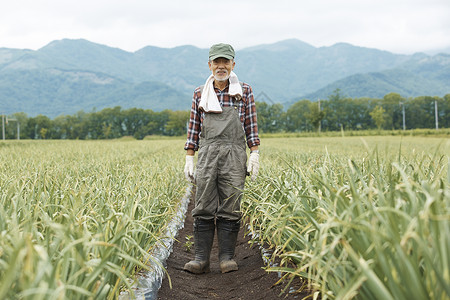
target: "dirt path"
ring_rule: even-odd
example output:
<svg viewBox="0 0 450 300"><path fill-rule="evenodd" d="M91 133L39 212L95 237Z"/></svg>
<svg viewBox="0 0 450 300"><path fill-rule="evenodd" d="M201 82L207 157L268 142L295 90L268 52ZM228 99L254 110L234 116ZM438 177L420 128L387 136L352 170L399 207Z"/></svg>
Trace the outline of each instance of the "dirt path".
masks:
<svg viewBox="0 0 450 300"><path fill-rule="evenodd" d="M185 248L186 236L193 236L193 219L191 215L191 211L193 207L193 202L191 199L188 209L184 226L179 232L173 247L173 252L167 261L167 269L171 279L172 285L172 289L170 289L168 280L165 278L159 291L157 299L162 300L168 299L172 300L207 299L239 299L244 300L249 299L253 300L262 299L301 299L308 294L291 294L285 293L280 296L281 291L285 286L282 284L275 286L274 285L279 279L277 273L269 273L262 269L264 265L258 244L252 246L247 242L251 239L244 236L244 229L240 231L236 249L236 260L239 266L239 270L231 273L221 274L219 267L218 258L217 238L215 236L211 257L211 272L207 274L196 275L183 271L183 265L194 257L194 249L187 253Z"/></svg>

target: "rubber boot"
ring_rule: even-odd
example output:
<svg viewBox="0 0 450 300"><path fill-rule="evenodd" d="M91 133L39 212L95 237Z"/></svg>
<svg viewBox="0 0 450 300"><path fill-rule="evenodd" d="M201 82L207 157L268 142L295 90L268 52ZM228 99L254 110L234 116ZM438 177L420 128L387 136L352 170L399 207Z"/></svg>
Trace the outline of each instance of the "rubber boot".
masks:
<svg viewBox="0 0 450 300"><path fill-rule="evenodd" d="M219 249L219 260L221 272L225 273L238 270L238 266L234 258L236 243L238 234L240 227L240 221L229 221L221 219L217 219L217 230Z"/></svg>
<svg viewBox="0 0 450 300"><path fill-rule="evenodd" d="M199 274L206 273L210 271L210 255L213 242L214 236L215 227L214 220L203 220L197 218L194 223L194 242L195 256L194 260L189 262L184 265L184 270L195 274Z"/></svg>

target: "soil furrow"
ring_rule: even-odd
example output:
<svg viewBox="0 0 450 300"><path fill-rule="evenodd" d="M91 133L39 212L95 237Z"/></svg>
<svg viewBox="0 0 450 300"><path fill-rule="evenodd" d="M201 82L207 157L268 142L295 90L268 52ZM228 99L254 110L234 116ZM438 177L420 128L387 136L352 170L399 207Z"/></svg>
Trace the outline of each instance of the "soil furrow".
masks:
<svg viewBox="0 0 450 300"><path fill-rule="evenodd" d="M261 257L259 246L255 243L252 247L249 242L250 238L244 235L245 230L241 229L238 239L235 258L239 266L239 271L222 274L219 267L218 257L217 236L215 239L211 255L211 272L206 274L196 275L187 272L183 270L183 265L194 257L194 250L193 245L188 253L185 242L193 242L193 238L186 239L193 236L193 219L191 213L193 206L193 202L191 199L188 209L185 221L184 228L179 231L173 246L173 251L167 261L167 270L170 276L172 288L170 288L168 279L164 277L157 299L162 300L168 299L172 300L207 299L234 299L245 300L249 299L253 300L260 299L301 299L308 294L292 294L284 293L280 295L284 286L283 284L275 285L279 279L278 273L269 273L264 270L265 265Z"/></svg>

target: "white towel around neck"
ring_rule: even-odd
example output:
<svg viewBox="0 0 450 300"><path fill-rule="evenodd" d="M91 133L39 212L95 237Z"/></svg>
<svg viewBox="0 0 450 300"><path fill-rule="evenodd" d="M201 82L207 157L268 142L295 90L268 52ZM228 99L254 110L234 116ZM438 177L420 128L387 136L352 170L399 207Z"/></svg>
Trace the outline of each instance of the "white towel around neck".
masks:
<svg viewBox="0 0 450 300"><path fill-rule="evenodd" d="M206 81L202 92L201 99L199 104L199 108L201 108L206 112L219 113L223 112L213 86L214 76L211 74ZM243 94L242 89L237 76L234 72L231 72L229 79L229 94L234 97L235 97L239 100L241 99Z"/></svg>

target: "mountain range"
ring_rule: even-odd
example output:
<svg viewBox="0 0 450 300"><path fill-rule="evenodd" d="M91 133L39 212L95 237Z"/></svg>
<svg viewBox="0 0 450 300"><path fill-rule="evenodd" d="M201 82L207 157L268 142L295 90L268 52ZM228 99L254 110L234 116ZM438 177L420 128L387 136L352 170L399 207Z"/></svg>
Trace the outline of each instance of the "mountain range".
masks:
<svg viewBox="0 0 450 300"><path fill-rule="evenodd" d="M73 114L80 110L89 111L118 106L125 108L135 107L160 111L165 109L178 110L189 110L193 91L196 86L203 84L210 73L207 63L208 50L186 45L173 48L145 47L135 52L129 52L84 40L63 39L52 42L38 50L0 48L0 113L24 112L31 116L42 114L53 117L63 114ZM299 40L292 39L271 44L254 46L236 51L236 64L235 71L240 80L251 84L257 101L280 103L286 106L300 99L325 99L337 89L345 96L355 98L363 97L380 98L393 91L405 97L428 96L443 96L450 93L450 53L429 54L417 53L412 55L396 54L385 51L340 43L327 47L315 47Z"/></svg>

